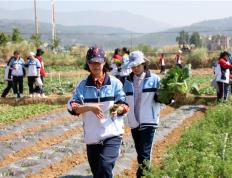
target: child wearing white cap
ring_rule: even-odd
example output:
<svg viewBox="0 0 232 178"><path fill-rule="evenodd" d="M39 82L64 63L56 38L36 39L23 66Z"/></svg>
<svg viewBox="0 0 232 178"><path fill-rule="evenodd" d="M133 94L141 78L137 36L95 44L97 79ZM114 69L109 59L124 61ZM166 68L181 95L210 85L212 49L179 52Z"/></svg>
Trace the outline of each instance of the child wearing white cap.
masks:
<svg viewBox="0 0 232 178"><path fill-rule="evenodd" d="M27 63L26 65L28 68L28 79L29 93L29 97L37 96L36 95L36 91L37 92L35 87L36 85L36 81L40 76L40 68L41 66L39 61L36 57L35 59L35 54L34 52L30 52L29 54L29 58ZM37 95L40 96L39 93ZM40 87L42 87L41 85Z"/></svg>
<svg viewBox="0 0 232 178"><path fill-rule="evenodd" d="M145 162L150 160L150 158L154 137L155 132L159 122L160 104L157 100L157 90L160 84L160 80L159 76L150 72L147 67L149 60L145 58L143 53L140 51L135 51L130 53L129 58L129 65L132 69L132 73L126 78L124 85L124 90L126 94L126 102L130 105L130 110L128 114L128 125L131 129L132 136L135 144L135 148L138 156L137 155L138 164L140 165L137 171L137 178L144 176L143 171L144 167L147 170L148 166Z"/></svg>

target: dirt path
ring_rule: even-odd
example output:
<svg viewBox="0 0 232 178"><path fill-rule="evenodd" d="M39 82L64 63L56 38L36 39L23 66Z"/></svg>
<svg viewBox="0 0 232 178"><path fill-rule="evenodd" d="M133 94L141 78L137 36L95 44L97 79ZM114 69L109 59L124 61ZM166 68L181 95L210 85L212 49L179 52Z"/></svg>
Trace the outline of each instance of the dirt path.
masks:
<svg viewBox="0 0 232 178"><path fill-rule="evenodd" d="M61 177L84 176L90 177L90 170L86 159L85 146L82 139L83 135L82 127L82 122L80 118L70 116L66 111L59 111L43 115L0 128L0 177L6 177L10 176L15 177L29 177L34 178L41 177ZM202 106L183 106L183 107L176 109L169 107L164 108L161 113L161 126L157 134L157 138L164 139L169 133L186 119L194 115ZM118 160L114 171L116 175L125 175L125 169L129 170L135 166L137 165L132 161L136 159L136 155L132 139L130 135L130 129L127 128L124 138L124 142L119 160ZM135 174L132 170L131 174L126 174L130 177Z"/></svg>
<svg viewBox="0 0 232 178"><path fill-rule="evenodd" d="M198 111L192 116L183 121L180 125L175 128L167 135L162 139L157 141L153 147L152 153L152 165L160 165L162 162L163 155L166 153L171 146L177 144L184 130L189 127L195 122L196 122L204 116L204 109L201 110L203 111ZM131 164L131 168L126 170L120 175L119 174L118 178L136 178L136 171L138 167L137 161L135 160L133 160Z"/></svg>
<svg viewBox="0 0 232 178"><path fill-rule="evenodd" d="M60 75L62 77L73 77L71 76L79 77L83 77L89 74L88 73L88 72L84 70L79 70L77 71L73 71L57 72L52 72L48 73L47 77L58 76ZM192 69L192 75L206 75L213 74L212 68L200 68L196 69ZM160 70L152 70L154 73L159 74L160 72Z"/></svg>

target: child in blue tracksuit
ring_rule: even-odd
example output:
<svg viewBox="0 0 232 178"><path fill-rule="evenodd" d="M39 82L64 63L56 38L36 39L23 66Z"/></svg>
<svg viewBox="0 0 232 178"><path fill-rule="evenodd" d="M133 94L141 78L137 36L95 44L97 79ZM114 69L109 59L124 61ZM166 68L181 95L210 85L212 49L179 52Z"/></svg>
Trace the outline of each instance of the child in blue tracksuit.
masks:
<svg viewBox="0 0 232 178"><path fill-rule="evenodd" d="M34 94L37 92L38 92L37 95L38 96L40 97L40 91L42 90L42 86L38 87L39 89L39 91L37 91L36 84L35 86L37 78L40 78L40 71L41 65L38 59L36 57L35 59L35 54L34 52L30 52L28 61L26 65L28 68L28 81L29 93L29 97L37 96Z"/></svg>
<svg viewBox="0 0 232 178"><path fill-rule="evenodd" d="M17 99L23 97L23 78L25 75L25 63L23 59L23 58L20 57L20 54L17 50L15 53L14 51L14 56L13 60L10 61L9 66L10 66L9 73L9 79L10 79L12 75L13 86L13 91Z"/></svg>
<svg viewBox="0 0 232 178"><path fill-rule="evenodd" d="M143 177L143 169L148 169L149 165L145 162L147 161L149 163L151 157L151 153L154 137L155 131L158 125L159 120L160 108L160 103L156 101L158 96L157 91L159 87L160 83L160 79L158 75L152 74L147 68L147 64L148 60L146 59L141 51L135 51L130 53L129 58L129 65L132 69L132 73L126 78L124 85L124 90L126 94L126 100L130 107L130 110L128 114L128 124L131 129L133 139L135 144L135 148L137 153L137 160L139 165L140 165L137 171L137 178Z"/></svg>
<svg viewBox="0 0 232 178"><path fill-rule="evenodd" d="M122 134L124 133L123 126L123 116L128 112L128 107L125 101L125 94L123 90L122 83L116 78L107 74L107 67L104 50L95 46L89 49L86 56L86 69L90 72L89 76L81 81L77 86L73 95L67 104L69 112L74 115L78 115L82 114L84 131L84 140L87 145L87 155L89 164L94 178L112 178L113 176L112 170L113 170L116 160L119 154L119 150L122 140Z"/></svg>

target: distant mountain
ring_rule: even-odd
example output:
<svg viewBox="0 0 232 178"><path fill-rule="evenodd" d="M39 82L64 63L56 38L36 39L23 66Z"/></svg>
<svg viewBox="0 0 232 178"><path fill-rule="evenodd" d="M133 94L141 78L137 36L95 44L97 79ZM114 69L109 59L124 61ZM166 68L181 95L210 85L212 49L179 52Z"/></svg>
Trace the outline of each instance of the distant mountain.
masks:
<svg viewBox="0 0 232 178"><path fill-rule="evenodd" d="M165 30L171 27L170 25L160 22L154 20L143 16L130 13L126 11L114 11L110 12L98 11L77 11L75 12L55 12L56 23L59 24L69 26L108 26L117 28L121 28L125 29L129 31L143 33L153 32L157 32L163 30ZM14 10L14 11L10 10L0 9L0 19L19 20L34 20L33 9ZM47 23L51 23L51 12L47 10L38 9L38 17L39 21Z"/></svg>
<svg viewBox="0 0 232 178"><path fill-rule="evenodd" d="M125 40L132 32L129 31L122 28L117 27L97 26L65 26L57 24L56 26L57 36L61 41L62 45L72 45L77 43L79 44L90 45L97 44L108 47L110 48L115 46L120 43L120 40ZM5 32L11 35L13 27L14 28L18 28L22 34L25 39L29 39L35 30L33 21L25 20L0 20L0 32ZM45 23L39 23L39 32L41 33L43 42L44 41L50 41L51 37L51 28L52 30L51 24Z"/></svg>
<svg viewBox="0 0 232 178"><path fill-rule="evenodd" d="M193 25L176 28L173 28L168 30L155 33L146 34L135 38L134 39L133 38L134 44L141 43L149 44L153 46L159 47L165 45L177 44L176 43L176 38L179 34L179 32L184 30L185 32L189 32L190 36L192 32L198 32L203 35L216 35L218 34L230 36L232 39L232 17L228 17L228 18L204 21L192 24Z"/></svg>
<svg viewBox="0 0 232 178"><path fill-rule="evenodd" d="M56 26L58 39L61 39L62 45L71 45L77 43L86 45L90 45L97 44L102 46L106 48L113 48L125 46L131 47L140 44L147 44L151 45L155 47L161 47L165 45L169 45L176 44L175 38L178 36L180 31L184 30L190 34L193 32L198 32L203 35L211 35L220 34L227 35L232 37L232 17L221 19L200 22L188 26L177 28L173 28L165 31L150 33L135 33L118 27L96 26L70 26L58 25ZM12 28L16 27L20 29L23 34L25 38L29 38L34 31L34 22L27 20L0 20L0 31L12 33ZM39 23L39 28L42 35L43 40L47 41L51 39L51 25L48 23Z"/></svg>
<svg viewBox="0 0 232 178"><path fill-rule="evenodd" d="M232 17L227 17L227 18L211 20L206 21L202 21L197 23L192 24L192 25L179 28L174 28L170 30L167 30L171 32L176 31L184 30L190 32L199 32L204 34L209 33L222 33L224 34L228 32L232 32Z"/></svg>

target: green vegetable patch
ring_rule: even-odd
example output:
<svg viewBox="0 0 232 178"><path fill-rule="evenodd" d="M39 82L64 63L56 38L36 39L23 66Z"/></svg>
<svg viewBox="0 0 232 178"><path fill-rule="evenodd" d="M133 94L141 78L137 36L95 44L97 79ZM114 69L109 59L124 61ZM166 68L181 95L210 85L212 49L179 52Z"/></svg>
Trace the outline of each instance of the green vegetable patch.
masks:
<svg viewBox="0 0 232 178"><path fill-rule="evenodd" d="M160 167L154 167L151 171L146 173L146 178L163 177L183 178L198 177L210 178L213 177L222 177L227 178L231 177L232 173L232 114L231 116L232 111L231 102L227 102L229 103L224 103L217 106L208 110L205 117L188 129L186 129L181 139L177 145L171 148L168 152L164 157L162 163Z"/></svg>
<svg viewBox="0 0 232 178"><path fill-rule="evenodd" d="M25 118L37 114L52 110L56 108L61 108L64 106L62 105L57 105L39 104L33 104L29 105L17 106L4 105L0 105L0 114L1 112L0 119L0 123L11 123L16 121L19 119Z"/></svg>

